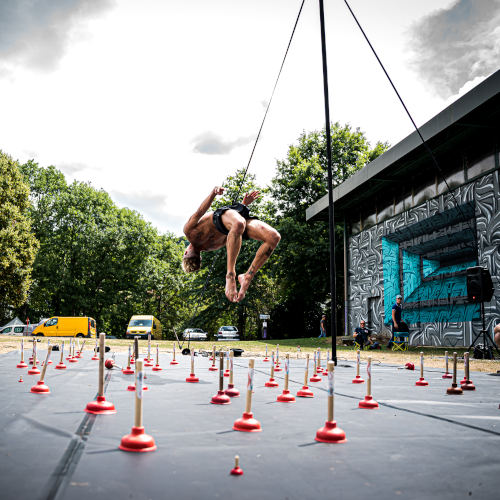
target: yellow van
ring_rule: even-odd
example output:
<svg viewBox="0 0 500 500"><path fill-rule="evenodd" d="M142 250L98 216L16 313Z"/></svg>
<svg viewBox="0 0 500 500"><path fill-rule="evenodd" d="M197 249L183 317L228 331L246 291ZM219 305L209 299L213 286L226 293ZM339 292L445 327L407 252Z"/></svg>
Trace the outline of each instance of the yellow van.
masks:
<svg viewBox="0 0 500 500"><path fill-rule="evenodd" d="M50 318L40 325L36 327L32 334L34 336L40 336L53 337L57 336L74 337L81 337L96 338L96 323L94 319L89 317L60 317L56 316Z"/></svg>
<svg viewBox="0 0 500 500"><path fill-rule="evenodd" d="M134 337L147 338L149 333L151 334L151 338L162 340L162 327L160 322L152 315L135 315L131 317L126 333L126 338L133 339Z"/></svg>

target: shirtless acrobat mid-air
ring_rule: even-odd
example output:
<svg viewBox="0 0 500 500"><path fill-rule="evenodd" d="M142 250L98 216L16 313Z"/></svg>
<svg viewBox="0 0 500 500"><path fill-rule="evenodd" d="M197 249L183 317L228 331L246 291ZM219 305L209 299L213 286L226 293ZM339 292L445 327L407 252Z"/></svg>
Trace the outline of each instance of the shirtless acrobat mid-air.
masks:
<svg viewBox="0 0 500 500"><path fill-rule="evenodd" d="M245 194L242 203L223 207L211 212L207 212L216 196L223 194L225 188L215 187L184 226L184 233L190 243L183 256L183 268L187 273L199 270L201 266L201 252L217 250L225 245L227 250L227 268L225 294L230 302L238 302L244 298L247 290L255 274L269 258L280 241L280 234L272 227L254 217L250 216L248 206L259 197L259 192L255 191ZM243 239L252 239L262 242L247 273L238 275L240 289L238 293L236 282L236 261L239 254Z"/></svg>

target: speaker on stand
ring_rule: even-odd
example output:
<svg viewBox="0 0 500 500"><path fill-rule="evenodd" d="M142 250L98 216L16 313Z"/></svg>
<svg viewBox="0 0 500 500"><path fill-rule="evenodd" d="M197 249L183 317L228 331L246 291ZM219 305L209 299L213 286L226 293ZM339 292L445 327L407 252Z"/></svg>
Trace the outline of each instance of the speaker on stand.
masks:
<svg viewBox="0 0 500 500"><path fill-rule="evenodd" d="M482 350L483 356L491 359L495 359L493 348L500 357L500 352L495 344L487 333L485 323L484 302L490 302L494 293L494 289L490 273L487 269L480 266L476 266L467 269L467 294L469 303L479 303L482 323L482 329L475 337L469 347L469 352L482 336ZM480 350L479 346L473 351Z"/></svg>

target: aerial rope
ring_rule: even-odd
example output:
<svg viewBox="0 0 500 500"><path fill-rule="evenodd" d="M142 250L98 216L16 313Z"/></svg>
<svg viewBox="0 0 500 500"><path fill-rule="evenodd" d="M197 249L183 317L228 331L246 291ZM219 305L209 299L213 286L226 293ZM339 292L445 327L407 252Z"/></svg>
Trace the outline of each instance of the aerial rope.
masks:
<svg viewBox="0 0 500 500"><path fill-rule="evenodd" d="M237 203L238 199L240 196L256 147L261 135L277 86L291 45L305 1L306 0L302 0L292 31L278 74L259 129L246 167L243 175L239 183L238 190L232 201L233 204ZM217 252L213 259L200 294L195 311L187 323L191 324L192 320L196 317L199 311L199 308L205 294L210 277L221 252ZM176 337L179 348L182 349L184 342L180 343L179 339L174 328L174 333ZM190 340L188 337L188 347Z"/></svg>
<svg viewBox="0 0 500 500"><path fill-rule="evenodd" d="M391 78L361 25L347 0L344 0L344 2L374 55L388 80L415 129L426 151L430 157L442 180L445 184L448 191L453 199L454 203L464 220L467 221L475 237L475 231L469 219L465 216L455 195L452 191L438 162L432 150L422 135L407 107Z"/></svg>

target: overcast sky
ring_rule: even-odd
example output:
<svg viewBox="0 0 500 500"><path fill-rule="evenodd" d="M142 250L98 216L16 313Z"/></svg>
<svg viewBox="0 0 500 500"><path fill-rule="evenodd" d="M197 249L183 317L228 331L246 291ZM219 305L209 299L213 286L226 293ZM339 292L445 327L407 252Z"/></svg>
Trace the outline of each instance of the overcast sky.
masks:
<svg viewBox="0 0 500 500"><path fill-rule="evenodd" d="M11 0L0 0L0 149L22 162L33 159L43 166L53 165L64 172L69 182L76 179L106 190L117 204L135 209L160 230L181 234L183 223L213 186L246 165L302 0ZM419 126L498 69L500 58L500 0L349 0ZM378 140L396 143L412 132L411 125L342 0L325 0L331 120L362 128L373 145ZM285 158L288 146L295 142L301 132L323 128L324 114L318 0L306 0L291 49L250 169L262 186L274 175L276 160Z"/></svg>

